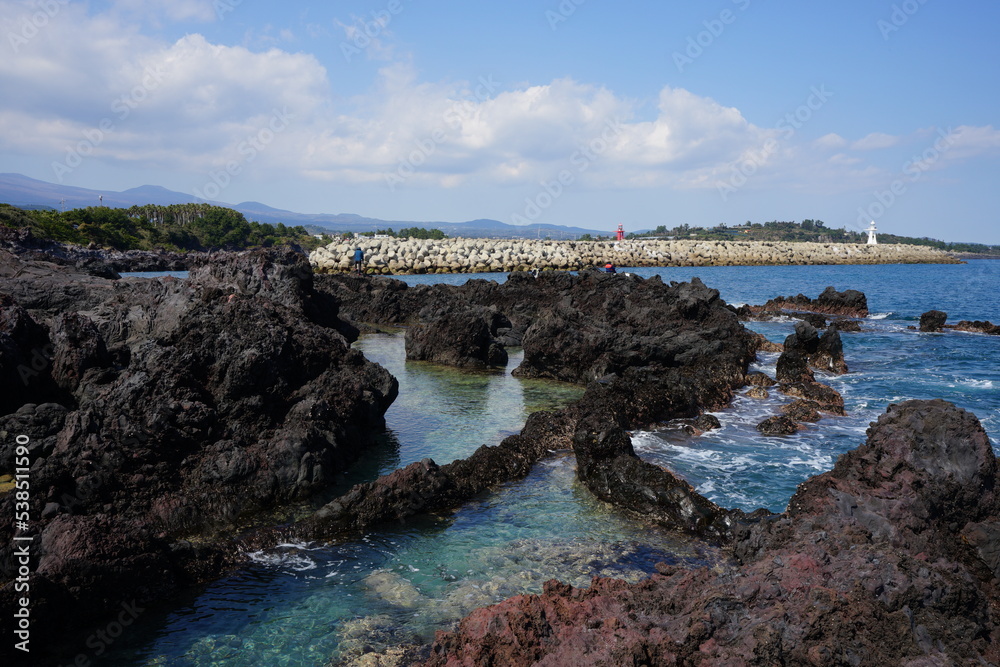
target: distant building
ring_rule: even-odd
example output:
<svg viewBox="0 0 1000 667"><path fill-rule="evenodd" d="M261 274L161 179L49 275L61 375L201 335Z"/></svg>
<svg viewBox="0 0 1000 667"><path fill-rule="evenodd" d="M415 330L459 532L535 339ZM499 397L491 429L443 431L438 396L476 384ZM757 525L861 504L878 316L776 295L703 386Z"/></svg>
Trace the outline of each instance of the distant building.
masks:
<svg viewBox="0 0 1000 667"><path fill-rule="evenodd" d="M869 228L867 230L868 236L867 245L877 245L877 241L876 234L877 229L874 221L871 221Z"/></svg>

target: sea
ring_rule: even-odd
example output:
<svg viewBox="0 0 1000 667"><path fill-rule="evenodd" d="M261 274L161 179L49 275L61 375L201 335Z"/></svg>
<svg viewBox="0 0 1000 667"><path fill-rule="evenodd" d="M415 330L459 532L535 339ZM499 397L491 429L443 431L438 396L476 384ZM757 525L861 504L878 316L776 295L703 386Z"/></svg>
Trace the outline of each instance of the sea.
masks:
<svg viewBox="0 0 1000 667"><path fill-rule="evenodd" d="M702 543L657 529L654 525L598 501L575 480L575 462L571 452L555 452L537 464L525 479L500 486L454 511L409 519L342 543L294 542L248 554L246 567L164 607L146 609L101 656L87 656L96 665L258 666L316 667L354 663L369 653L392 655L402 647L425 644L474 609L523 593L539 593L545 580L556 579L585 588L595 575L637 581L652 573L657 562L694 567L709 565L725 555ZM700 492L722 506L752 510L761 506L780 513L800 482L830 469L839 455L864 443L866 430L891 404L909 399L943 398L977 415L997 448L1000 443L1000 337L958 332L922 333L914 330L922 312L932 309L947 311L949 324L962 319L1000 321L1000 261L972 260L962 265L905 265L658 268L621 269L640 276L680 282L698 277L731 304L760 304L773 297L803 294L814 298L827 286L865 291L870 311L859 333L842 333L848 374L818 377L844 395L847 417L826 417L792 436L764 437L754 427L790 399L775 392L765 400L739 395L732 405L715 413L723 427L696 437L670 426L631 434L637 454L684 477ZM402 333L363 336L354 346L399 378L400 396L386 414L387 432L373 452L338 479L338 491L429 456L442 465L519 431L529 413L563 406L583 393L575 385L511 377L524 353L513 349L505 372L467 372L405 359ZM409 284L440 282L459 284L473 278L504 281L501 274L401 276ZM747 324L777 342L792 332L795 319ZM774 376L777 354L761 354L754 368Z"/></svg>

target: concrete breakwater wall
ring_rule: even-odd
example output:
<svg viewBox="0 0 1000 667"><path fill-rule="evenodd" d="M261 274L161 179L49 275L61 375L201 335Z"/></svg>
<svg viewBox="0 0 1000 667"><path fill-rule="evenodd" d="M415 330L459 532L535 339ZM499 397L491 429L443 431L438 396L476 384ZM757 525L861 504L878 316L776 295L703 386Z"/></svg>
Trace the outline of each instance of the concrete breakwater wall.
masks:
<svg viewBox="0 0 1000 667"><path fill-rule="evenodd" d="M906 245L865 245L838 243L795 243L779 242L663 240L634 240L601 242L458 238L438 240L428 240L365 237L349 242L337 242L311 252L310 260L316 270L322 273L346 272L353 268L352 254L359 246L365 253L365 268L368 273L393 274L507 272L521 270L578 270L610 263L623 267L761 265L870 264L903 263L961 263L949 254L930 247Z"/></svg>

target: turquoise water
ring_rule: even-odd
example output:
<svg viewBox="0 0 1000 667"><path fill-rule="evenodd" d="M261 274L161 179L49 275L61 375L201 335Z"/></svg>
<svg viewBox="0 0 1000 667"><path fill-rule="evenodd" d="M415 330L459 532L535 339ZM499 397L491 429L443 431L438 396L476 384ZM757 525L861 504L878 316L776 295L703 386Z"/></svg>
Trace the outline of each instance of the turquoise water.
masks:
<svg viewBox="0 0 1000 667"><path fill-rule="evenodd" d="M251 555L253 564L166 611L147 613L98 665L323 665L404 644L425 642L473 608L524 592L538 592L549 577L585 586L594 574L635 580L648 574L657 560L696 564L712 560L713 554L656 531L597 502L574 481L572 456L560 452L536 466L528 478L484 495L455 512L425 517L375 532L353 542L335 545L291 544ZM740 396L729 409L717 412L724 428L693 438L673 429L632 434L640 455L679 472L710 498L729 507L782 509L798 482L830 468L838 455L864 441L864 430L890 403L911 398L945 398L977 414L996 444L1000 428L1000 394L997 390L1000 337L958 333L924 334L906 329L931 307L949 312L949 319L1000 319L1000 261L978 261L956 266L912 265L805 267L737 267L636 269L636 274L680 281L699 276L731 303L762 303L773 296L803 293L814 297L828 285L866 291L872 313L861 333L842 333L850 374L823 379L844 394L848 417L827 417L794 436L765 439L753 427L788 399L776 394L764 401ZM401 336L364 337L356 346L400 379L400 397L386 415L389 433L373 455L340 480L343 487L428 456L443 464L517 431L530 411L560 405L579 395L579 389L555 383L517 380L508 374L521 358L515 350L506 373L465 373L428 364L404 362ZM781 340L792 330L792 321L751 324L771 339ZM473 277L503 280L503 276L404 276L406 282L463 282ZM777 355L762 355L758 367L772 375Z"/></svg>
<svg viewBox="0 0 1000 667"><path fill-rule="evenodd" d="M163 271L141 272L121 272L119 275L123 278L149 278L147 279L166 277L172 277L180 279L187 279L190 272L186 271Z"/></svg>

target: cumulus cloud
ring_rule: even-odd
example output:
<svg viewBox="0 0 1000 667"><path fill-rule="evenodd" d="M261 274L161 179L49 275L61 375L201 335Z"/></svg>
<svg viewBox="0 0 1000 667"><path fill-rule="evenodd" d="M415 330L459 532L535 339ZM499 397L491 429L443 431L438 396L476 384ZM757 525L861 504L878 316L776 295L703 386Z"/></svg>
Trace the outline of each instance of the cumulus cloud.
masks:
<svg viewBox="0 0 1000 667"><path fill-rule="evenodd" d="M330 102L327 72L312 55L288 53L274 48L263 51L211 43L199 34L190 34L170 44L149 38L107 15L89 16L83 7L71 3L53 16L19 50L14 58L0 58L0 87L21 93L5 97L0 114L6 130L0 138L0 150L25 154L51 156L55 165L78 153L112 162L137 163L160 168L201 171L233 159L240 142L266 128L276 113L301 119L317 116L318 109ZM294 161L275 141L270 160L287 168ZM18 23L10 3L0 6L0 28Z"/></svg>
<svg viewBox="0 0 1000 667"><path fill-rule="evenodd" d="M839 149L847 145L847 141L842 137L835 133L829 133L815 140L814 144L817 148L824 149Z"/></svg>
<svg viewBox="0 0 1000 667"><path fill-rule="evenodd" d="M893 147L897 145L901 142L901 137L878 132L873 132L851 144L851 149L861 151L885 149Z"/></svg>
<svg viewBox="0 0 1000 667"><path fill-rule="evenodd" d="M311 54L214 43L196 32L169 43L149 36L114 12L91 15L84 3L68 3L19 43L12 57L0 58L0 89L15 91L0 103L0 150L9 153L50 156L55 164L83 146L94 159L200 174L237 162L242 170L298 175L312 181L394 183L407 188L448 188L468 184L493 186L534 185L570 169L575 181L591 188L714 189L737 173L752 174L752 188L787 183L803 187L828 182L844 187L865 186L882 172L867 164L864 152L900 146L902 138L876 132L851 143L835 133L811 141L752 124L738 109L681 88L664 87L650 103L623 97L606 88L566 78L535 85L515 85L487 75L473 81L421 81L410 63L390 58L368 92L348 99L334 96L325 67ZM992 127L959 126L936 166L1000 150L1000 133ZM176 20L208 20L211 3L187 2L149 5ZM0 34L20 34L26 6L0 0ZM254 150L252 170L246 143L269 136L265 150ZM374 58L389 57L392 49L375 40ZM357 35L357 26L341 26L346 39ZM121 0L119 10L139 6L130 0Z"/></svg>

